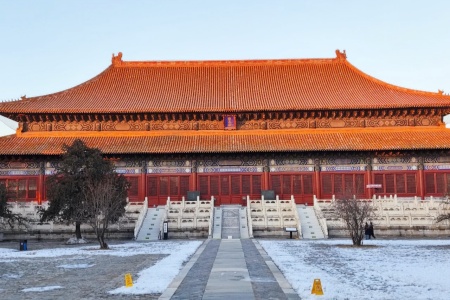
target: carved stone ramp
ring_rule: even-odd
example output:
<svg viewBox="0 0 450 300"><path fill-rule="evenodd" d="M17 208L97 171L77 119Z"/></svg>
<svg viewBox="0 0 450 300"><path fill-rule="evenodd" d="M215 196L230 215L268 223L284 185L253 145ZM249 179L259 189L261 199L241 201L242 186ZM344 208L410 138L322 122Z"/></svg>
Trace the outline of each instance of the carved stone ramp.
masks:
<svg viewBox="0 0 450 300"><path fill-rule="evenodd" d="M226 206L222 206L222 230L221 239L240 239L241 235L240 234L240 206L232 206L228 205Z"/></svg>

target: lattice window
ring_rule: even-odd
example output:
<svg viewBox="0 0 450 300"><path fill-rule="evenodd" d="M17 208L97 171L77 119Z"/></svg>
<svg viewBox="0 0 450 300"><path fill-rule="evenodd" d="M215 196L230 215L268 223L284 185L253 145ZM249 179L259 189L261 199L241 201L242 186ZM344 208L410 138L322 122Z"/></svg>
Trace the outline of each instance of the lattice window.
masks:
<svg viewBox="0 0 450 300"><path fill-rule="evenodd" d="M353 187L353 178L354 178L353 174L345 174L344 177L344 188L343 193L346 195L354 195L355 193L355 191Z"/></svg>
<svg viewBox="0 0 450 300"><path fill-rule="evenodd" d="M292 194L291 187L291 175L283 175L282 178L283 183L282 188L282 194Z"/></svg>
<svg viewBox="0 0 450 300"><path fill-rule="evenodd" d="M21 179L19 180L18 181L18 188L17 197L20 199L26 198L27 186L27 180L25 179Z"/></svg>
<svg viewBox="0 0 450 300"><path fill-rule="evenodd" d="M303 175L303 193L307 195L312 195L313 193L313 176L311 175Z"/></svg>
<svg viewBox="0 0 450 300"><path fill-rule="evenodd" d="M425 182L426 180L425 189L427 194L431 194L435 193L435 178L434 173L429 173L425 175Z"/></svg>
<svg viewBox="0 0 450 300"><path fill-rule="evenodd" d="M130 186L128 192L128 197L137 197L138 195L139 187L138 183L139 179L138 177L126 177L126 178L130 184Z"/></svg>
<svg viewBox="0 0 450 300"><path fill-rule="evenodd" d="M162 176L160 177L159 178L159 195L168 196L169 194L169 178L166 176Z"/></svg>
<svg viewBox="0 0 450 300"><path fill-rule="evenodd" d="M404 193L406 192L406 188L405 183L406 185L405 178L405 174L396 174L395 177L395 179L396 193Z"/></svg>
<svg viewBox="0 0 450 300"><path fill-rule="evenodd" d="M376 190L377 193L391 194L395 194L399 195L404 194L411 194L415 195L417 193L416 182L416 173L384 173L382 174L375 174L374 176L376 184L381 184L381 188Z"/></svg>
<svg viewBox="0 0 450 300"><path fill-rule="evenodd" d="M416 175L414 174L407 174L406 177L407 193L414 194L418 193L417 192L416 183Z"/></svg>
<svg viewBox="0 0 450 300"><path fill-rule="evenodd" d="M437 193L442 194L444 194L446 190L445 182L446 182L445 178L445 174L443 173L436 173L436 189Z"/></svg>
<svg viewBox="0 0 450 300"><path fill-rule="evenodd" d="M37 178L20 178L14 179L8 178L10 179L0 179L0 184L3 184L11 194L14 199L19 199L23 200L28 199L32 200L36 199L37 195Z"/></svg>
<svg viewBox="0 0 450 300"><path fill-rule="evenodd" d="M209 187L208 176L199 176L199 184L200 194L203 195L210 195L209 191Z"/></svg>
<svg viewBox="0 0 450 300"><path fill-rule="evenodd" d="M35 179L29 179L28 182L28 198L36 198L37 196L37 180Z"/></svg>
<svg viewBox="0 0 450 300"><path fill-rule="evenodd" d="M187 195L187 193L189 190L189 180L190 180L189 176L181 176L179 177L180 181L180 185L179 183L180 189L180 195Z"/></svg>
<svg viewBox="0 0 450 300"><path fill-rule="evenodd" d="M179 195L179 178L177 177L171 176L170 179L170 195L172 196Z"/></svg>
<svg viewBox="0 0 450 300"><path fill-rule="evenodd" d="M242 194L247 195L251 194L251 176L249 175L242 175Z"/></svg>
<svg viewBox="0 0 450 300"><path fill-rule="evenodd" d="M221 195L229 195L229 176L225 175L221 176L220 177Z"/></svg>
<svg viewBox="0 0 450 300"><path fill-rule="evenodd" d="M322 193L328 195L334 194L333 193L333 189L332 178L331 174L323 174L322 177Z"/></svg>
<svg viewBox="0 0 450 300"><path fill-rule="evenodd" d="M342 181L342 174L333 174L334 178L333 182L334 184L334 192L333 194L342 196L344 192L342 186L343 186Z"/></svg>
<svg viewBox="0 0 450 300"><path fill-rule="evenodd" d="M355 174L355 187L356 195L364 195L365 193L364 175L365 174Z"/></svg>
<svg viewBox="0 0 450 300"><path fill-rule="evenodd" d="M255 194L261 194L261 176L259 175L253 175L252 178L252 193Z"/></svg>
<svg viewBox="0 0 450 300"><path fill-rule="evenodd" d="M389 194L394 194L395 192L395 178L394 174L386 174L385 177L385 192Z"/></svg>
<svg viewBox="0 0 450 300"><path fill-rule="evenodd" d="M148 176L147 179L147 195L150 196L156 196L158 195L157 188L157 177L155 176Z"/></svg>
<svg viewBox="0 0 450 300"><path fill-rule="evenodd" d="M337 174L331 173L333 174L321 174L322 194L327 196L334 195L338 197L350 197L354 195L361 196L365 195L365 174Z"/></svg>
<svg viewBox="0 0 450 300"><path fill-rule="evenodd" d="M219 176L211 176L210 179L210 195L219 195Z"/></svg>
<svg viewBox="0 0 450 300"><path fill-rule="evenodd" d="M280 195L282 190L281 187L281 175L272 175L274 176L271 176L272 191L273 189L276 195Z"/></svg>
<svg viewBox="0 0 450 300"><path fill-rule="evenodd" d="M231 175L231 194L234 195L239 195L241 192L241 186L240 175Z"/></svg>
<svg viewBox="0 0 450 300"><path fill-rule="evenodd" d="M292 192L295 194L302 194L302 175L294 175L292 176L293 184L293 188Z"/></svg>

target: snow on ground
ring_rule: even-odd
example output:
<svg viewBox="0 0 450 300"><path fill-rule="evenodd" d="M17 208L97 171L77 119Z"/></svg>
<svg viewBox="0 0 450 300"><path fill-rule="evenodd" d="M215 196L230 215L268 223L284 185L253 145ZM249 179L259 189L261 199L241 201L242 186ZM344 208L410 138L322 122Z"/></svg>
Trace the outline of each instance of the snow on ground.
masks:
<svg viewBox="0 0 450 300"><path fill-rule="evenodd" d="M56 267L67 269L78 269L89 268L95 266L95 264L68 264L64 265L60 265Z"/></svg>
<svg viewBox="0 0 450 300"><path fill-rule="evenodd" d="M190 242L182 247L175 247L170 249L171 255L166 257L158 262L150 268L145 269L140 272L138 279L134 282L132 287L121 287L110 292L113 294L143 294L162 293L168 286L179 272L183 263L195 252L202 242L198 241L194 242Z"/></svg>
<svg viewBox="0 0 450 300"><path fill-rule="evenodd" d="M22 291L25 292L41 292L53 290L63 288L60 286L47 286L45 287L39 287L23 289Z"/></svg>
<svg viewBox="0 0 450 300"><path fill-rule="evenodd" d="M262 246L282 272L302 299L367 299L448 299L450 295L450 285L447 281L450 277L450 240L373 240L365 241L365 247L351 247L351 240L331 239L329 240L299 240L275 241L259 240ZM314 279L321 279L324 296L310 295Z"/></svg>
<svg viewBox="0 0 450 300"><path fill-rule="evenodd" d="M165 254L169 255L152 266L139 272L138 277L133 279L133 287L129 288L119 288L110 292L116 294L141 294L162 293L179 272L183 265L204 241L174 241L162 243L139 243L133 242L114 245L110 246L110 250L99 250L98 245L94 246L85 246L65 248L57 248L26 251L21 251L10 249L0 248L0 262L12 262L17 261L23 258L29 259L55 257L74 256L72 260L86 258L87 256L106 255L124 257L143 254ZM64 268L88 268L94 266L86 264L65 264L57 267ZM33 287L22 290L24 291L43 291L56 288L52 286L50 287ZM4 274L1 276L15 276L10 274Z"/></svg>
<svg viewBox="0 0 450 300"><path fill-rule="evenodd" d="M302 299L317 299L310 294L314 279L320 279L325 296L316 297L326 299L448 299L450 294L450 285L447 281L450 277L450 240L375 240L365 241L364 247L352 247L350 239L331 239L327 240L258 240L265 250L280 269ZM77 264L75 260L97 255L105 255L125 257L146 254L165 254L169 255L150 267L142 269L133 280L133 287L127 288L121 287L109 292L113 294L155 294L162 293L179 272L183 265L204 241L177 241L146 243L129 242L110 246L112 250L98 250L98 246L72 246L68 248L59 248L25 251L0 248L0 262L15 262L23 259L58 258L70 257L75 263L65 262L56 267L61 268L90 268L94 264ZM39 287L27 286L21 291L44 291L54 289L64 289L64 287L49 285ZM10 272L0 275L4 278L16 279L21 276Z"/></svg>

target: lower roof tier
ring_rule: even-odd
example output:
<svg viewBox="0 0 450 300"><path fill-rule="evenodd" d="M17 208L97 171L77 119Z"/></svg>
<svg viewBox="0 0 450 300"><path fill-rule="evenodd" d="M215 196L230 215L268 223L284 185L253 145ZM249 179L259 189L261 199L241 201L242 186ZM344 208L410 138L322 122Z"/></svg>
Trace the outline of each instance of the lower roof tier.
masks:
<svg viewBox="0 0 450 300"><path fill-rule="evenodd" d="M346 130L331 129L315 130L294 130L266 131L262 130L250 131L217 131L199 132L195 134L176 131L134 133L76 132L70 132L63 136L59 133L54 132L11 135L0 138L0 155L60 155L64 144L69 145L77 138L82 139L88 146L97 148L106 154L152 154L175 153L229 153L262 152L358 151L450 149L450 130L442 126L434 128L421 128L413 127L403 128Z"/></svg>

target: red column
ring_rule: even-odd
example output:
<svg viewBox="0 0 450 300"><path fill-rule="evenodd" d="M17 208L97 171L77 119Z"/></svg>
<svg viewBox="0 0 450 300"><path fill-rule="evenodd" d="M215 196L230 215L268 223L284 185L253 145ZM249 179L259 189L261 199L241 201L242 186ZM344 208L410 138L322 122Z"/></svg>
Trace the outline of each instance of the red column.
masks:
<svg viewBox="0 0 450 300"><path fill-rule="evenodd" d="M418 162L418 181L419 195L423 201L424 197L425 199L425 185L424 166L423 157L419 157Z"/></svg>
<svg viewBox="0 0 450 300"><path fill-rule="evenodd" d="M143 161L141 163L141 172L139 182L140 180L138 195L139 201L144 201L146 194L146 189L147 191L146 184L146 171L147 171L146 167L146 163L147 162Z"/></svg>
<svg viewBox="0 0 450 300"><path fill-rule="evenodd" d="M197 189L198 179L198 175L197 162L196 160L192 160L191 165L192 165L190 183L190 190L192 191L196 191Z"/></svg>
<svg viewBox="0 0 450 300"><path fill-rule="evenodd" d="M41 204L45 199L45 162L41 162L40 165L39 175L38 178L38 195L37 193L38 200L38 204Z"/></svg>
<svg viewBox="0 0 450 300"><path fill-rule="evenodd" d="M317 199L321 199L321 194L320 175L320 163L319 159L317 159L315 160L314 173L314 188L315 194Z"/></svg>
<svg viewBox="0 0 450 300"><path fill-rule="evenodd" d="M45 185L45 176L44 174L40 174L38 178L38 195L37 193L38 200L38 204L40 205L44 199Z"/></svg>
<svg viewBox="0 0 450 300"><path fill-rule="evenodd" d="M425 199L425 193L424 178L424 174L423 165L421 168L419 165L418 176L418 180L419 186L418 184L419 190L419 195L423 201L424 197Z"/></svg>
<svg viewBox="0 0 450 300"><path fill-rule="evenodd" d="M366 167L366 173L367 181L366 185L368 184L372 184L374 183L372 177L372 166L369 162ZM366 188L366 197L369 199L371 199L373 195L374 190L372 189L374 188Z"/></svg>
<svg viewBox="0 0 450 300"><path fill-rule="evenodd" d="M270 178L269 174L270 170L269 165L269 161L268 159L264 159L263 162L263 172L262 185L261 189L264 190L269 190L270 188Z"/></svg>
<svg viewBox="0 0 450 300"><path fill-rule="evenodd" d="M269 190L270 187L269 182L269 169L268 167L264 167L263 170L263 184L262 189L265 190Z"/></svg>
<svg viewBox="0 0 450 300"><path fill-rule="evenodd" d="M195 167L192 168L191 179L191 185L190 190L192 191L196 191L197 189L197 168Z"/></svg>

